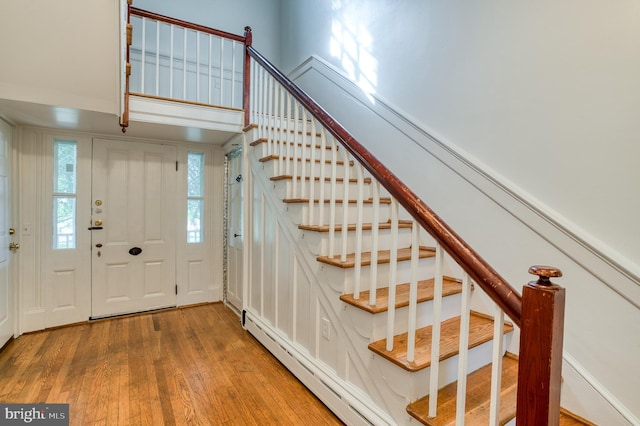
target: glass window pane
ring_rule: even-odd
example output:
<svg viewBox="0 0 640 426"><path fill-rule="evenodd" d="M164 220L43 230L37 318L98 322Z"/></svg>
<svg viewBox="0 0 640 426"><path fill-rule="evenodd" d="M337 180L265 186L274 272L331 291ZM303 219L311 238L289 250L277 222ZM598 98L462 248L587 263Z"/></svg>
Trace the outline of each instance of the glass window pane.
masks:
<svg viewBox="0 0 640 426"><path fill-rule="evenodd" d="M60 141L56 140L54 144L54 193L60 193L75 194L76 190L76 177L77 155L77 146L75 141Z"/></svg>
<svg viewBox="0 0 640 426"><path fill-rule="evenodd" d="M204 158L204 153L196 153L190 152L188 155L188 165L187 169L188 174L187 179L187 195L191 197L201 197L203 193Z"/></svg>
<svg viewBox="0 0 640 426"><path fill-rule="evenodd" d="M201 219L203 215L203 200L199 199L187 200L187 243L197 243L202 242L202 232Z"/></svg>
<svg viewBox="0 0 640 426"><path fill-rule="evenodd" d="M55 196L53 201L53 226L54 230L53 249L72 249L76 248L75 233L76 235L76 201L75 197Z"/></svg>

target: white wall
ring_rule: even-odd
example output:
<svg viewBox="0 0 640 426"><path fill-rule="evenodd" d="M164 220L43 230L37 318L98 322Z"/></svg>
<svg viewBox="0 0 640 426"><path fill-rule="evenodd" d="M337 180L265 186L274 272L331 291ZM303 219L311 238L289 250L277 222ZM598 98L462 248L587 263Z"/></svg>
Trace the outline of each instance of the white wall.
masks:
<svg viewBox="0 0 640 426"><path fill-rule="evenodd" d="M480 252L496 269L518 288L532 278L525 273L532 263L548 263L562 268L566 276L557 281L568 289L565 348L575 363L589 373L589 379L631 418L640 418L640 406L635 394L640 344L634 337L640 333L638 250L640 203L635 194L640 171L631 163L640 153L637 142L640 89L637 78L640 72L640 6L635 2L617 2L615 6L597 2L554 2L516 3L489 1L473 4L456 1L367 2L360 0L317 2L300 0L283 2L283 69L288 72L314 53L360 84L359 101L312 65L294 72L295 80L333 114ZM385 106L383 100L408 116L417 127L397 119ZM438 138L443 146L428 139L423 130ZM373 125L386 113L390 122Z"/></svg>
<svg viewBox="0 0 640 426"><path fill-rule="evenodd" d="M2 1L0 23L0 55L2 62L0 69L0 98L117 114L119 90L118 74L119 24L118 20L119 2L114 0L69 0L62 3L45 0L25 1Z"/></svg>
<svg viewBox="0 0 640 426"><path fill-rule="evenodd" d="M630 0L616 2L576 1L507 2L494 0L472 3L457 1L383 1L347 0L328 2L297 0L283 2L283 69L287 72L314 53L341 69L375 93L407 113L478 164L522 192L557 219L570 224L583 237L640 277L637 242L640 238L640 198L633 196L640 178L640 170L634 164L640 153L637 137L640 132L640 83L640 3Z"/></svg>
<svg viewBox="0 0 640 426"><path fill-rule="evenodd" d="M150 11L236 34L243 35L245 26L251 26L253 34L253 46L276 64L280 64L280 31L281 17L280 0L236 0L232 2L227 0L193 0L189 1L157 0L134 0L134 7Z"/></svg>

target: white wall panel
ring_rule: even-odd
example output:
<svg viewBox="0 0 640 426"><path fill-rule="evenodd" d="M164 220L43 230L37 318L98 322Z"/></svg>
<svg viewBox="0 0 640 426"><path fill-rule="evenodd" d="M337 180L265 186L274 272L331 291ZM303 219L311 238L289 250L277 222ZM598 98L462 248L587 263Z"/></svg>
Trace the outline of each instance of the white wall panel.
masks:
<svg viewBox="0 0 640 426"><path fill-rule="evenodd" d="M601 347L615 348L612 353L628 354L633 357L640 353L640 343L622 335L635 335L639 332L640 312L637 307L640 302L640 289L637 278L630 276L600 253L590 249L566 227L562 227L538 210L539 204L519 197L466 159L430 139L421 128L398 117L397 112L381 102L372 105L369 98L345 82L344 78L322 65L317 69L313 60L311 66L297 73L297 81L324 105L328 106L342 124L355 131L356 137L412 188L503 276L518 288L532 279L526 272L532 264L551 264L562 268L565 277L555 281L567 288L564 347L585 369L596 376L604 393L611 393L622 405L639 413L640 407L630 397L634 384L628 372L637 370L637 364L623 357L615 362L602 356ZM345 91L351 94L357 91L360 95L352 98ZM472 205L473 215L468 213Z"/></svg>
<svg viewBox="0 0 640 426"><path fill-rule="evenodd" d="M37 0L32 2L3 2L0 23L0 40L15 40L16 34L20 34L19 42L5 43L0 44L0 56L5 64L0 71L0 93L2 98L48 105L60 106L62 114L67 107L116 114L118 110L119 82L118 50L119 42L119 2L111 0L68 0L63 6L44 0Z"/></svg>

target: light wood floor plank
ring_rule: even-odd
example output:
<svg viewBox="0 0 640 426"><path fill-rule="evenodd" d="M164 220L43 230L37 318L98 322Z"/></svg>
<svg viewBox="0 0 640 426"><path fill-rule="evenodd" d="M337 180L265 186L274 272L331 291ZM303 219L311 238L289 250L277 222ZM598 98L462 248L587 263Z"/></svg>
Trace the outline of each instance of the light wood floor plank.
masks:
<svg viewBox="0 0 640 426"><path fill-rule="evenodd" d="M251 336L241 328L238 317L220 303L100 321L23 335L8 345L0 355L0 401L11 403L70 403L71 425L269 425L273 424L338 425L343 424Z"/></svg>

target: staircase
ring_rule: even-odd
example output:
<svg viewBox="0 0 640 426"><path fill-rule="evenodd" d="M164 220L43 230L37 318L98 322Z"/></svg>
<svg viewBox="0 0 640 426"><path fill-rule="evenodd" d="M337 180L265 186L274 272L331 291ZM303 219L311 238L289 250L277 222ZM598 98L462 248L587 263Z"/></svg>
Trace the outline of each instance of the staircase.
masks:
<svg viewBox="0 0 640 426"><path fill-rule="evenodd" d="M318 105L311 100L253 48L250 27L242 37L194 25L129 7L125 16L137 15L143 22L148 18L159 30L161 22L198 31L245 45L242 98L245 128L245 230L245 288L242 324L347 424L405 424L416 420L426 425L513 424L517 415L518 425L559 424L590 424L578 418L558 411L564 303L564 290L549 280L562 274L552 267L532 267L529 271L540 277L520 295L429 208ZM124 132L128 123L131 27L127 21L124 49L125 85L121 124ZM208 86L211 91L211 61L208 62ZM232 81L236 82L235 60L231 66ZM513 336L519 327L522 337L519 343ZM223 71L219 72L219 87L223 86ZM141 86L144 92L144 59ZM531 326L532 317L542 325ZM148 57L142 44L141 58ZM158 80L154 96L160 96ZM183 101L188 96L184 82ZM195 78L200 81L200 65Z"/></svg>
<svg viewBox="0 0 640 426"><path fill-rule="evenodd" d="M560 414L560 376L565 290L549 281L563 274L553 267L535 266L528 271L540 278L524 287L522 296L496 272L412 192L329 115L250 46L246 47L245 84L252 96L245 95L246 124L245 140L248 211L245 233L250 239L247 258L249 270L243 325L348 424L405 424L415 419L424 424L515 424L516 416L520 425L557 424ZM512 338L515 326L520 327L520 342Z"/></svg>
<svg viewBox="0 0 640 426"><path fill-rule="evenodd" d="M471 300L471 294L464 295L463 279L443 275L436 290L435 266L436 247L420 245L413 251L411 235L416 227L415 221L394 219L398 235L395 250L391 234L395 226L389 209L374 211L373 205L390 206L392 198L375 196L371 177L364 178L353 161L329 161L327 157L337 158L341 147L327 145L321 134L306 132L313 142L301 142L303 131L297 131L298 137L289 130L272 127L266 133L285 137L285 141L260 136L257 124L247 128L254 159L264 167L277 197L286 206L287 216L303 234L307 248L316 253L315 261L322 264L323 278L330 282L344 284L336 289L344 311L351 311L347 317L353 321L353 327L370 340L367 350L388 366L381 367L379 371L396 375L410 392L404 396L412 401L406 405L406 413L425 425L456 425L457 420L458 381L452 372L458 369L461 341L467 346L469 353L464 422L471 425L490 424L492 367L491 357L495 329L499 328L503 343L499 345L501 375L500 400L497 424L503 425L514 421L516 415L518 356L503 350L514 330L513 324L501 321L497 326L492 316L471 309L465 319L460 307L462 297ZM390 292L396 293L392 296L395 316L406 317L411 303L412 282L399 282L394 286L386 286L390 275L388 265L397 261L395 276L409 276L412 259L420 264L418 270L431 275L415 280L417 324L414 343L407 329L408 321L394 322L392 350L388 346L385 330L389 314ZM430 396L427 386L432 359L433 315L436 292L442 300L440 309L438 361L440 373L438 381L437 416L429 417ZM343 207L334 217L344 217L346 222L337 224L318 211L323 204ZM376 288L353 293L354 280L370 281L375 273ZM563 411L560 421L562 425L589 423ZM329 245L347 247L346 255L327 254ZM345 194L360 194L354 198L330 200L327 194ZM294 197L296 185L308 187L306 195ZM468 337L461 339L461 323L467 321ZM467 284L467 293L475 292L475 286ZM363 248L358 254L356 240L360 240ZM310 164L316 164L321 170L312 172ZM272 149L284 151L284 155L270 153ZM312 223L319 215L324 217L319 224ZM358 216L371 220L358 222ZM408 419L395 419L400 425ZM303 127L312 127L310 122Z"/></svg>

